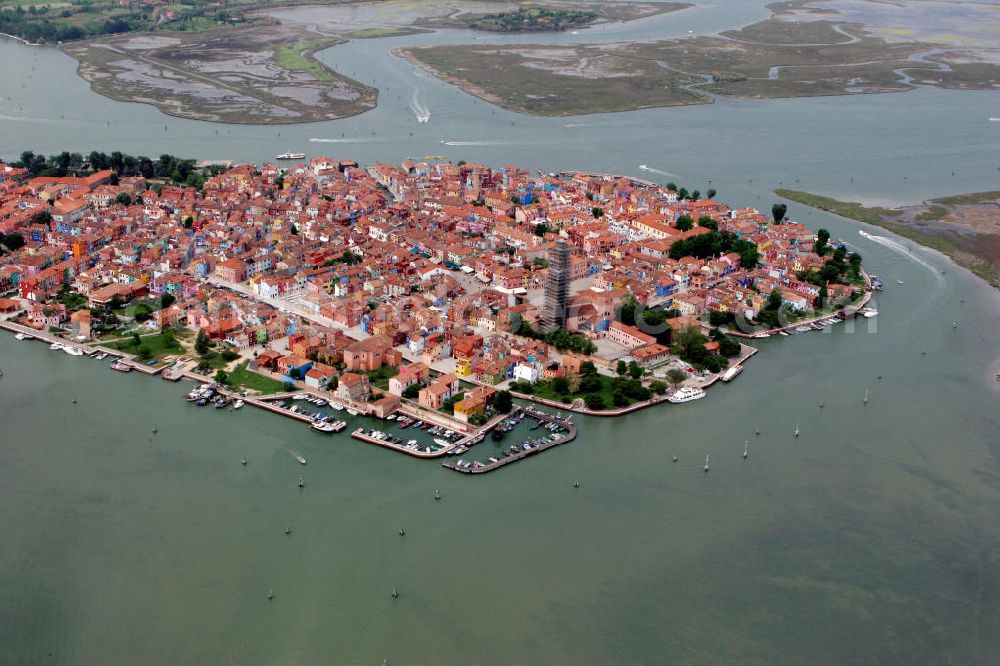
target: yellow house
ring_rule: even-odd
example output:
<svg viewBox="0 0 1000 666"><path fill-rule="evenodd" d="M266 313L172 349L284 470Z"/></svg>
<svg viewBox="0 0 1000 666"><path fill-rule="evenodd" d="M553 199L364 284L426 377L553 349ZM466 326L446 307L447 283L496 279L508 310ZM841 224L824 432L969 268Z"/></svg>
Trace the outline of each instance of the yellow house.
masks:
<svg viewBox="0 0 1000 666"><path fill-rule="evenodd" d="M471 360L460 360L456 363L455 370L455 374L460 377L467 377L472 375L473 371Z"/></svg>

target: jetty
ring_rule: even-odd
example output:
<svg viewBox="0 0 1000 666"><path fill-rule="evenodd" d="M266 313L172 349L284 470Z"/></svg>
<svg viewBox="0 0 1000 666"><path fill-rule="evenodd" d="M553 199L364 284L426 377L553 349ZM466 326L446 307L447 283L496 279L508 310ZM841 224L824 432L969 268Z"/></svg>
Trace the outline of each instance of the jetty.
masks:
<svg viewBox="0 0 1000 666"><path fill-rule="evenodd" d="M556 415L549 414L529 405L518 412L544 423L557 424L561 428L552 438L538 444L534 444L530 447L492 458L488 462L476 461L467 461L463 459L445 461L441 466L466 474L483 474L498 469L503 466L536 454L575 439L577 435L577 428L569 419L565 419ZM485 437L486 431L479 434L479 442Z"/></svg>

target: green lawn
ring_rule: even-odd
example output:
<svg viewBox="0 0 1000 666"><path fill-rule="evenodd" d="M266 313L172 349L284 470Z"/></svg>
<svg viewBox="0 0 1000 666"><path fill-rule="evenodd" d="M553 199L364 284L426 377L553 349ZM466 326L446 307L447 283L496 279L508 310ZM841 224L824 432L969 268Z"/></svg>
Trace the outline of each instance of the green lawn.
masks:
<svg viewBox="0 0 1000 666"><path fill-rule="evenodd" d="M156 333L158 334L141 336L141 344L140 348L145 347L150 351L150 360L161 360L168 355L182 355L184 350L171 333ZM138 350L131 337L127 337L102 343L107 347L131 354L137 354Z"/></svg>
<svg viewBox="0 0 1000 666"><path fill-rule="evenodd" d="M578 398L585 399L587 394L578 392L571 392L567 394L569 398L569 402L564 401L564 395L555 391L552 381L542 381L535 385L532 394L538 397L561 402L564 404L569 404ZM614 379L602 374L598 374L602 388L597 393L602 396L605 402L605 409L609 409L618 408L614 404L612 396L613 392L612 384ZM636 399L628 398L628 405L638 401Z"/></svg>
<svg viewBox="0 0 1000 666"><path fill-rule="evenodd" d="M395 376L399 373L399 369L388 366L384 366L378 370L366 372L370 380L371 385L383 391L388 391L389 379Z"/></svg>
<svg viewBox="0 0 1000 666"><path fill-rule="evenodd" d="M265 394L276 393L284 390L284 384L281 382L252 371L248 370L249 361L244 361L235 368L229 375L230 381L233 386L238 386Z"/></svg>

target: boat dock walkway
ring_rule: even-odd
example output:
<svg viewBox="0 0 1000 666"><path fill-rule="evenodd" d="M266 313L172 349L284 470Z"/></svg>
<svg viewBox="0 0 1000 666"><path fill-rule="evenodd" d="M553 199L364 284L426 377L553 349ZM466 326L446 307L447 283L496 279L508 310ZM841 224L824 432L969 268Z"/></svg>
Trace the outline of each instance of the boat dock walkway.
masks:
<svg viewBox="0 0 1000 666"><path fill-rule="evenodd" d="M428 452L421 450L408 449L405 445L396 443L386 440L373 437L364 433L364 428L359 427L351 433L351 437L372 444L378 445L419 458L431 458L444 456L451 447L444 447L438 450Z"/></svg>
<svg viewBox="0 0 1000 666"><path fill-rule="evenodd" d="M576 426L570 421L566 419L561 420L532 406L528 406L520 410L524 415L541 421L556 424L565 429L566 433L561 433L556 439L534 447L529 450L523 450L490 462L460 468L457 460L448 460L441 465L458 472L469 474L482 474L488 472L575 439L577 435Z"/></svg>

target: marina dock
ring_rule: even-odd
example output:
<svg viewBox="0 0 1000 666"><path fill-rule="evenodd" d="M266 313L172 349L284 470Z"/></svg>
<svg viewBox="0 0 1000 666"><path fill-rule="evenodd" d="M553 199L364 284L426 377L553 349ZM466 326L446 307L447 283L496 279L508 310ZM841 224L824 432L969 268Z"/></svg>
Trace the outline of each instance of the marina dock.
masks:
<svg viewBox="0 0 1000 666"><path fill-rule="evenodd" d="M463 459L445 461L442 466L458 472L469 474L482 474L488 472L575 439L577 435L577 428L569 419L560 419L553 415L541 411L530 405L520 410L521 414L544 423L551 423L559 426L565 431L559 433L555 438L544 443L533 446L529 449L523 449L488 462L475 461L469 464ZM484 432L477 436L479 442L485 436Z"/></svg>

